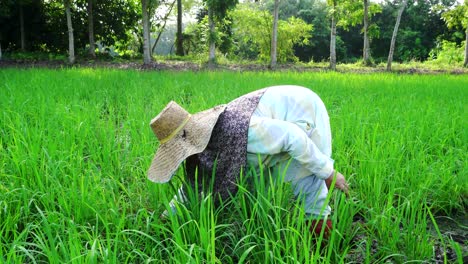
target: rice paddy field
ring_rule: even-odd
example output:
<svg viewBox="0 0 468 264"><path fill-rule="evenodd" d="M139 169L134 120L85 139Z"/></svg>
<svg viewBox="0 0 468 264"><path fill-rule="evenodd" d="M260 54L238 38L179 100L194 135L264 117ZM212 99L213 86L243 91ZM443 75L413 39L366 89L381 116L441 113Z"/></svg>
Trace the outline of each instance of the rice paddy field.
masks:
<svg viewBox="0 0 468 264"><path fill-rule="evenodd" d="M286 72L156 72L102 69L11 69L0 69L0 263L461 263L467 263L468 217L467 123L468 75L447 75L363 74L320 72L310 73ZM216 207L209 193L203 196L189 195L189 202L180 206L179 213L164 219L159 218L184 176L180 172L170 184L155 184L147 180L146 171L159 144L148 124L170 100L174 100L193 113L224 103L253 90L278 84L294 84L308 87L321 96L329 111L332 129L334 166L347 177L351 189L348 197L338 191L329 192L334 230L327 241L308 232L302 207L292 198L289 184L268 180L268 175L257 175L253 191L240 177L239 192Z"/></svg>

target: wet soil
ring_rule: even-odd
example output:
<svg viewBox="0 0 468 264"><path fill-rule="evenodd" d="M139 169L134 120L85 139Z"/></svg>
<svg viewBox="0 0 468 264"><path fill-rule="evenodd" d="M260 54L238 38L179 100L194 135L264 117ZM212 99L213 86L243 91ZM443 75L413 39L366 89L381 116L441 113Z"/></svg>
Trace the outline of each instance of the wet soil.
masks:
<svg viewBox="0 0 468 264"><path fill-rule="evenodd" d="M433 263L437 264L446 263L468 263L468 215L466 214L454 218L443 216L434 217L438 226L436 228L428 218L428 230L432 235L433 239L433 259L422 260L422 263ZM370 240L365 232L358 232L353 238L351 244L356 246L352 247L346 257L346 262L351 263L363 263L371 257L372 259L379 254L380 246L378 240L374 239ZM387 256L380 260L375 260L379 263L399 263L408 261L404 255ZM353 220L354 227L360 229L365 229L366 223L362 216L355 216ZM462 256L461 262L457 255L457 249L454 247L458 247L461 252Z"/></svg>

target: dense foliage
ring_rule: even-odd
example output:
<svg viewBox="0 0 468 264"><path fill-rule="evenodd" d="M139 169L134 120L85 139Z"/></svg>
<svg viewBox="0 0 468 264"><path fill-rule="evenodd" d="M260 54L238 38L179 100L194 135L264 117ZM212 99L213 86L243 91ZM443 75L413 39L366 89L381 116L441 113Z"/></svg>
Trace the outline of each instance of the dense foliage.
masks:
<svg viewBox="0 0 468 264"><path fill-rule="evenodd" d="M2 44L2 48L6 50L16 50L23 49L20 42L21 34L24 34L26 41L25 50L63 53L68 49L67 28L66 19L64 11L63 1L56 0L50 1L25 0L21 1L2 2L0 9L4 10L0 17L0 37ZM133 33L139 32L137 23L140 16L138 6L138 2L122 0L114 0L112 1L93 1L94 15L95 24L94 29L95 39L100 42L102 46L112 46L121 47L124 51L132 39ZM88 15L86 11L87 0L75 0L72 10L72 21L75 38L75 45L84 52L87 47L88 41L88 28L87 19ZM23 10L24 28L24 33L21 32L21 20L19 14L21 9Z"/></svg>
<svg viewBox="0 0 468 264"><path fill-rule="evenodd" d="M197 19L183 22L185 30L183 39L185 54L192 55L206 54L209 38L215 39L218 51L232 59L245 59L265 61L269 53L273 0L222 1L212 0L183 0L185 15L198 14ZM467 3L454 0L409 0L402 17L397 39L394 57L396 61L415 61L437 60L439 55L445 56L447 49L456 53L456 63L463 54L465 40ZM35 51L64 54L68 50L67 28L63 0L42 1L38 0L2 0L0 4L0 47L4 54L20 51ZM278 48L279 61L326 61L330 55L330 3L324 0L281 0L279 9L280 33ZM114 55L141 54L142 48L141 9L139 0L126 1L121 0L97 1L93 0L94 34L100 51L115 51ZM339 0L335 11L338 29L336 43L337 60L343 62L352 62L361 59L363 48L363 17L362 0ZM370 39L371 56L378 62L386 60L400 0L370 1L368 35ZM175 0L149 1L153 34L152 45L158 40L165 48L165 53L174 51L173 45L175 38L174 32L160 40L158 32L172 27L165 24L175 20L176 14L174 6ZM87 8L89 0L73 0L72 5L72 20L76 50L83 55L89 47L88 35ZM209 27L206 19L208 7L212 7L216 23L216 31L209 33ZM166 17L167 9L173 11Z"/></svg>
<svg viewBox="0 0 468 264"><path fill-rule="evenodd" d="M235 55L242 59L256 58L257 57L262 60L267 61L270 55L271 29L273 19L269 12L260 10L254 10L242 7L234 11L232 15L235 22L234 29L234 38L237 44L235 51ZM278 27L278 62L294 61L298 59L293 52L293 45L304 46L308 44L313 28L311 24L308 24L301 19L293 16L285 20L280 20Z"/></svg>

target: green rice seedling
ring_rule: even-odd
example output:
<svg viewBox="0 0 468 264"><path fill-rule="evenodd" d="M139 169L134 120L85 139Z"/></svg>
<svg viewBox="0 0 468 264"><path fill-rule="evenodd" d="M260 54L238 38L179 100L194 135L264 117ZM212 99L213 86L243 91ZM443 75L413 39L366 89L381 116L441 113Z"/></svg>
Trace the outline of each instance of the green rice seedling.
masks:
<svg viewBox="0 0 468 264"><path fill-rule="evenodd" d="M468 251L465 245L451 233L466 239L466 229L446 227L441 219L448 217L465 226L468 186L466 109L468 78L464 75L349 74L330 72L155 72L100 69L0 69L0 263L117 263L181 263L265 263L380 263L385 262L462 263ZM194 192L188 203L179 205L178 213L164 220L159 217L184 179L180 170L171 184L153 184L146 179L146 172L158 144L148 125L150 120L172 99L193 113L224 103L253 90L278 84L294 84L309 87L320 95L328 109L332 128L334 166L348 178L351 188L349 198L336 191L329 192L334 229L328 241L310 236L300 201L292 198L290 185L281 181L282 176L245 170L240 177L236 194L218 205L209 191L200 197Z"/></svg>

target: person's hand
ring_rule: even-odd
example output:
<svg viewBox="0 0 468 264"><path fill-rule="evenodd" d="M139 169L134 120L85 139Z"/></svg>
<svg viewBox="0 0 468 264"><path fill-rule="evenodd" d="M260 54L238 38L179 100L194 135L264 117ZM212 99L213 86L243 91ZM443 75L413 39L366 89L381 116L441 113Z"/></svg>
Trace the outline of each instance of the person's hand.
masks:
<svg viewBox="0 0 468 264"><path fill-rule="evenodd" d="M333 171L333 172L325 181L328 188L329 190L335 176L336 174L336 178L335 187L340 190L341 190L345 193L348 194L349 185L348 184L346 181L345 177L339 172L337 171Z"/></svg>

